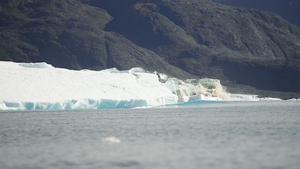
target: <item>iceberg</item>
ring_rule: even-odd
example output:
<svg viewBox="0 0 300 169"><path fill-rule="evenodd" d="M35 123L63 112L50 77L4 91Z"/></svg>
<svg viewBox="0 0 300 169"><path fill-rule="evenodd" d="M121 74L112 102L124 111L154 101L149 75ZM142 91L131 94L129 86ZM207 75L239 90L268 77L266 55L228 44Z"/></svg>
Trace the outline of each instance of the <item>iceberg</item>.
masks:
<svg viewBox="0 0 300 169"><path fill-rule="evenodd" d="M124 71L120 71L115 68L108 69L100 71L86 70L70 70L62 68L56 68L49 64L45 63L19 63L0 61L0 110L60 110L83 109L98 109L131 108L152 107L201 100L222 101L241 100L241 97L235 97L225 91L219 80L215 79L192 79L182 80L175 78L156 72L148 72L139 67Z"/></svg>
<svg viewBox="0 0 300 169"><path fill-rule="evenodd" d="M115 69L110 69L102 71L81 70L79 71L60 68L56 68L46 63L25 63L3 62L0 62L0 110L53 110L76 109L99 109L122 108L147 107L159 106L160 105L177 103L178 97L172 93L169 89L161 84L158 80L157 74L147 73L141 68L136 68L126 71L119 71Z"/></svg>

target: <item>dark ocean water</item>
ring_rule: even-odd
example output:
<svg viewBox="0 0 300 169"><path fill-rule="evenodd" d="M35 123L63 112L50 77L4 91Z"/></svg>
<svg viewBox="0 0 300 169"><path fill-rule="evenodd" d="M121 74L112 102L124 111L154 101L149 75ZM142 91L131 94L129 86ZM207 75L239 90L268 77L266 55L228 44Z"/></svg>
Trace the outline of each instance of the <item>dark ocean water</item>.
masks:
<svg viewBox="0 0 300 169"><path fill-rule="evenodd" d="M300 165L300 101L288 101L270 102L219 102L204 104L179 105L166 108L138 109L99 110L43 111L0 112L0 169L36 169L41 168L45 169L90 168L100 169L115 168L140 168L147 169L160 168L165 169L172 168L235 169L299 169Z"/></svg>

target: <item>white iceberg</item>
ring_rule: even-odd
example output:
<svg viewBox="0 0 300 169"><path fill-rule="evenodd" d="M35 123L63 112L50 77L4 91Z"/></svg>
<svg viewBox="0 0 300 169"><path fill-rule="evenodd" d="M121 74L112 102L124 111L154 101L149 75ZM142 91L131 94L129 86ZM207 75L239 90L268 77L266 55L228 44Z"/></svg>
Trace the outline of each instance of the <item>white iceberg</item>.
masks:
<svg viewBox="0 0 300 169"><path fill-rule="evenodd" d="M219 80L215 79L189 79L185 81L170 77L164 74L155 73L150 73L141 68L134 68L124 71L120 71L115 68L100 71L84 70L77 71L60 68L56 68L49 64L45 63L17 63L0 61L0 110L57 110L80 109L100 109L123 108L150 107L172 104L176 104L182 102L190 102L200 100L220 101L223 100L227 101L238 100L257 100L257 96L231 95L225 91Z"/></svg>
<svg viewBox="0 0 300 169"><path fill-rule="evenodd" d="M102 143L112 144L116 144L121 143L121 140L117 138L113 137L105 137L107 138L103 138L102 141L101 139Z"/></svg>
<svg viewBox="0 0 300 169"><path fill-rule="evenodd" d="M38 110L85 109L120 108L146 107L177 103L178 97L172 93L169 89L160 83L156 74L150 73L146 73L142 68L137 68L127 71L119 71L115 69L100 71L83 70L79 71L59 68L55 68L48 64L44 63L20 63L6 62L0 61L0 110Z"/></svg>

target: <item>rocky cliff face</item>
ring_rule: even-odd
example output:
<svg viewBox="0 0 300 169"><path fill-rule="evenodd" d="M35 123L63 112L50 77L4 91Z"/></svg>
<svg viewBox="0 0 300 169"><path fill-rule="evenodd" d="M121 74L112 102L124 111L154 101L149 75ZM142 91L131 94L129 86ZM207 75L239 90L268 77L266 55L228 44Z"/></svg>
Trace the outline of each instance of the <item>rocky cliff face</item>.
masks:
<svg viewBox="0 0 300 169"><path fill-rule="evenodd" d="M31 0L11 0L1 2L0 13L0 60L6 60L32 62L45 61L55 66L76 69L88 68L93 69L103 69L113 67L124 69L139 66L151 71L156 70L181 78L198 77L204 77L217 78L230 84L239 84L252 86L256 89L300 93L300 28L292 24L275 14L256 10L225 6L208 0L108 0L55 0L51 1Z"/></svg>

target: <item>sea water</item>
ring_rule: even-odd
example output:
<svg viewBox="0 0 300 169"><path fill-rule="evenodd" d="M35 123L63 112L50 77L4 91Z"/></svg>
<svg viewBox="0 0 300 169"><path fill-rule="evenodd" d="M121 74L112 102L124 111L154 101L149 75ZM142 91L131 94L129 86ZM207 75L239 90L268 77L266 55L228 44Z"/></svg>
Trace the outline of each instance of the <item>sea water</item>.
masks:
<svg viewBox="0 0 300 169"><path fill-rule="evenodd" d="M137 168L150 169L159 168L166 169L170 168L187 169L199 168L208 169L300 169L300 101L288 101L272 102L218 102L206 104L180 105L164 108L132 109L100 110L45 111L0 112L0 169L36 169L41 168L45 169L90 168L97 169L106 168Z"/></svg>

